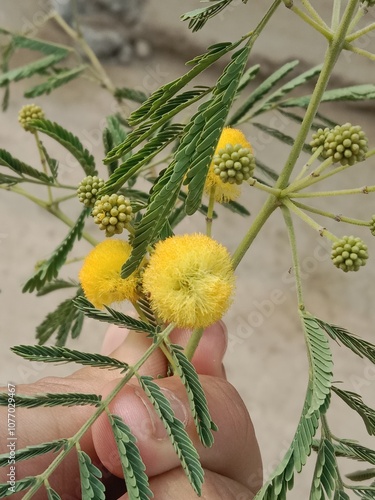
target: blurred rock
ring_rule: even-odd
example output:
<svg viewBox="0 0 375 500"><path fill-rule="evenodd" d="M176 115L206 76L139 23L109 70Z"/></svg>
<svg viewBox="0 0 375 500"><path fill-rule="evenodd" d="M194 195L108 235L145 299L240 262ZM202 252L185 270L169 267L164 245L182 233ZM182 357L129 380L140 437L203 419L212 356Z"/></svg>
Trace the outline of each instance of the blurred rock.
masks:
<svg viewBox="0 0 375 500"><path fill-rule="evenodd" d="M141 18L147 0L119 0L115 1L107 0L76 0L78 20L83 34L86 40L98 57L103 58L113 57L122 64L128 64L136 57L144 58L150 56L150 45L144 40L139 38L137 27ZM74 9L72 0L52 0L52 5L69 24L74 25Z"/></svg>

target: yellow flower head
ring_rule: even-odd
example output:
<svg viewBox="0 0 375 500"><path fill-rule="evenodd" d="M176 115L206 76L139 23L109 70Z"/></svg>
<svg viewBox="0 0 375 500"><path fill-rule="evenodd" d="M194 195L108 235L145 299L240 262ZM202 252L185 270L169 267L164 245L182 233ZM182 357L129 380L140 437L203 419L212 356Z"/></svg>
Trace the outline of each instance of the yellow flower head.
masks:
<svg viewBox="0 0 375 500"><path fill-rule="evenodd" d="M138 297L136 291L137 282L138 276L134 273L126 279L121 278L121 268L125 261L129 258L132 248L130 244L121 240L112 239L106 240L97 245L86 257L79 274L79 278L84 292L88 300L96 307L100 309L105 305L125 300L135 301Z"/></svg>
<svg viewBox="0 0 375 500"><path fill-rule="evenodd" d="M237 199L240 194L240 190L237 185L222 181L218 175L214 173L214 163L212 162L209 169L205 185L205 193L209 195L212 187L215 187L215 200L219 202L226 202ZM252 154L253 149L242 132L237 129L226 127L223 130L216 149L215 154L220 150L226 147L228 144L232 146L240 145L244 148L248 148Z"/></svg>
<svg viewBox="0 0 375 500"><path fill-rule="evenodd" d="M234 289L234 275L231 257L227 249L216 241L207 236L200 234L190 234L181 236L174 236L158 242L143 275L143 290L150 295L151 307L160 319L166 322L172 322L183 328L192 328L205 327L220 319L229 307Z"/></svg>

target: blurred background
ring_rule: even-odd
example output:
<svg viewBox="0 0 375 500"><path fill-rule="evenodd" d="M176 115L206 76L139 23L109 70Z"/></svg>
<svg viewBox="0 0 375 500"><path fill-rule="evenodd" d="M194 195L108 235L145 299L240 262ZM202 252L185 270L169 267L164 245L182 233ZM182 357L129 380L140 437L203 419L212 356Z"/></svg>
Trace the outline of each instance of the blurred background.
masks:
<svg viewBox="0 0 375 500"><path fill-rule="evenodd" d="M228 378L241 394L252 416L263 455L266 478L285 453L296 429L306 390L308 371L304 342L298 318L287 236L280 215L276 212L268 222L239 267L235 302L226 317L229 337L226 365ZM185 72L185 61L204 51L209 44L225 40L233 41L253 28L271 2L252 0L246 5L237 0L196 34L179 20L183 13L201 6L197 0L152 2L148 1L108 1L77 2L82 11L82 31L102 60L111 79L118 87L131 87L149 93ZM31 275L37 262L48 257L67 232L67 227L24 197L0 190L1 229L0 234L1 382L29 383L41 377L68 373L72 367L55 367L22 361L8 351L11 345L34 342L35 327L67 296L63 290L40 298L21 292L22 286ZM368 242L370 258L366 268L357 273L345 274L335 268L330 261L330 245L310 228L296 221L306 303L309 311L322 319L339 325L375 343L374 320L375 241L367 228L350 227L317 216L317 220L338 236L356 234ZM115 112L116 106L110 94L87 80L79 79L46 96L33 100L43 107L47 118L60 124L75 134L94 155L99 166L104 155L101 138L106 116ZM300 62L297 73L322 62L326 42L285 7L281 7L253 49L250 64L261 64L261 69L252 88L282 64L297 58ZM44 1L1 0L0 27L60 42L68 40L55 23L46 20L51 7ZM31 165L38 165L38 153L32 136L24 132L17 122L18 109L30 102L22 95L31 82L23 81L12 85L8 112L0 114L0 146ZM335 381L344 381L343 388L360 393L368 405L375 404L375 367L335 345ZM338 123L349 122L362 125L372 148L375 144L374 105L371 101L364 104L327 104L322 107L324 113ZM361 419L334 398L328 417L333 432L340 437L357 438L364 446L375 447L375 440L366 434ZM329 87L373 82L375 73L370 61L352 53L343 53ZM262 160L279 172L289 152L282 144L246 123L242 128ZM334 213L367 220L375 213L373 195L327 198L321 206ZM240 218L219 207L212 235L233 251L252 219ZM319 190L340 189L375 184L375 162L373 158L319 185ZM70 348L99 351L106 326L87 319L80 339L67 343ZM64 183L78 183L82 177L81 171L64 150L48 138L44 141L51 155L60 160L60 170ZM311 463L304 474L296 479L296 486L288 499L308 498L313 468ZM244 188L241 200L254 217L266 197L262 192ZM288 135L295 135L295 124L285 121L278 123L274 115L266 114L262 119L264 124L278 128ZM180 233L204 230L204 217L195 215L182 224ZM222 67L220 63L198 77L195 84L208 85L215 82ZM313 4L328 23L332 2L320 0ZM375 34L371 32L358 43L362 48L375 52ZM63 275L76 278L80 263L64 267ZM66 206L68 214L74 219L81 209L75 201ZM55 1L55 6L69 18L68 0ZM27 53L15 58L13 64L21 64L29 59ZM83 255L89 251L89 245L82 241L79 248ZM343 464L343 471L356 470L356 464ZM369 24L375 15L373 8L364 21ZM105 178L105 167L100 165L100 174ZM312 88L303 87L303 94L309 94ZM42 190L34 189L35 194L44 195Z"/></svg>

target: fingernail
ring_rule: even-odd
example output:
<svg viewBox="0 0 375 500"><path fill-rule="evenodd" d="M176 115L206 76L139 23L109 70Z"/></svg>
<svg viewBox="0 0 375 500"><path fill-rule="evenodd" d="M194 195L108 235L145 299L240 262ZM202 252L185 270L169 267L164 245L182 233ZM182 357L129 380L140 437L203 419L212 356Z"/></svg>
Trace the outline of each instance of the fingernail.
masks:
<svg viewBox="0 0 375 500"><path fill-rule="evenodd" d="M148 399L146 399L145 394L135 390L135 394L141 399L147 410L149 414L151 423L150 434L156 439L164 439L168 437L166 430L162 421L156 412L154 408ZM175 417L179 420L186 426L188 422L189 415L185 404L180 401L175 394L175 393L168 389L162 388L160 389L164 395L168 400L172 408Z"/></svg>

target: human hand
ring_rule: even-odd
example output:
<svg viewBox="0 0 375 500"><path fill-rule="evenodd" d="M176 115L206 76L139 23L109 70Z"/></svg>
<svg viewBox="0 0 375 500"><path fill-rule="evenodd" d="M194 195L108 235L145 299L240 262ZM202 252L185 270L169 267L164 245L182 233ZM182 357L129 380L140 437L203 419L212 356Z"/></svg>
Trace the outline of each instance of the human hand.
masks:
<svg viewBox="0 0 375 500"><path fill-rule="evenodd" d="M226 334L224 325L220 322L206 329L192 361L200 377L207 399L213 421L218 425L219 431L214 434L215 442L212 448L206 449L199 443L183 386L176 376L155 380L171 403L177 415L184 423L198 451L206 474L201 497L206 499L251 500L262 482L262 469L259 449L249 415L239 395L226 380L222 362L226 347ZM165 431L151 405L135 382L129 384L119 393L110 406L111 412L123 418L134 434L150 479L150 486L157 500L177 499L181 500L197 498L187 480ZM17 448L71 436L82 426L94 410L90 407L17 409ZM107 417L103 414L81 441L81 447L103 471L103 479L106 484L108 500L118 498L125 500L123 481L116 478L122 476L121 464ZM30 385L17 386L17 394L38 394L46 392L78 392L108 394L118 382L118 372L90 367L84 368L65 378L48 377ZM130 364L135 363L149 346L152 341L141 334L111 327L106 336L103 347L103 352ZM80 482L76 456L72 452L55 472L50 481L63 500L80 499ZM17 464L17 478L41 473L51 461L53 454L48 454ZM159 350L142 367L140 372L155 377L166 377L167 361ZM172 342L185 345L190 333L176 329L171 335ZM6 468L2 468L0 482L6 482ZM45 494L41 492L33 498L46 498ZM5 417L5 410L1 408L1 420ZM5 442L1 453L7 451ZM21 493L12 498L22 498Z"/></svg>

